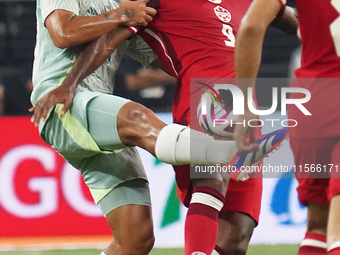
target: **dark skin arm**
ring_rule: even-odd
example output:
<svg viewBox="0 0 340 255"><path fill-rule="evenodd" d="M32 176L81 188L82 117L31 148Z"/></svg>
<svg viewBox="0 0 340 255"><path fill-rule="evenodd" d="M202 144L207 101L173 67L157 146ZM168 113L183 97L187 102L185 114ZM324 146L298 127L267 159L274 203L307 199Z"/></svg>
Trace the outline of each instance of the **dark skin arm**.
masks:
<svg viewBox="0 0 340 255"><path fill-rule="evenodd" d="M94 16L78 16L71 12L63 10L55 10L46 18L45 23L54 44L60 48L67 48L89 42L114 29L121 25L130 26L145 26L152 21L152 17L156 14L156 10L150 7L146 7L146 3L150 0L139 0L135 1L122 1L122 4L118 8L102 14Z"/></svg>
<svg viewBox="0 0 340 255"><path fill-rule="evenodd" d="M108 33L103 35L99 38L92 42L88 44L84 51L80 54L75 63L70 73L67 77L63 84L67 83L76 86L84 79L89 75L95 71L124 41L132 36L132 32L125 27L120 27Z"/></svg>
<svg viewBox="0 0 340 255"><path fill-rule="evenodd" d="M46 118L50 109L59 103L64 104L61 114L63 114L71 107L77 85L84 79L98 68L116 49L124 41L132 36L132 32L125 27L119 27L114 30L89 43L83 52L78 57L70 73L65 80L62 85L48 93L39 100L35 106L29 109L30 112L34 112L31 121L37 125L41 120Z"/></svg>
<svg viewBox="0 0 340 255"><path fill-rule="evenodd" d="M243 19L240 26L236 42L235 59L235 66L236 70L237 84L244 94L244 98L248 98L248 87L254 87L261 60L263 42L266 30L281 8L279 1L275 0L254 0ZM253 138L255 129L245 125L237 125L234 132L234 136L238 149L242 152L256 151L258 147L250 141L248 145L245 139L248 133ZM248 106L245 99L245 114L239 116L238 121L247 123L248 120L258 118L254 114L249 111Z"/></svg>

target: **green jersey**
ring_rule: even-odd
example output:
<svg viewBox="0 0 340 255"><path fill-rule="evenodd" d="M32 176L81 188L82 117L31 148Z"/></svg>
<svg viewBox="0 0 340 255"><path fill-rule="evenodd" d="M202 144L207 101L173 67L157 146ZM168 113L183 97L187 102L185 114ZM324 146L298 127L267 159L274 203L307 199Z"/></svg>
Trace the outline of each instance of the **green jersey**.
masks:
<svg viewBox="0 0 340 255"><path fill-rule="evenodd" d="M31 97L31 101L33 105L45 94L54 89L60 84L70 71L74 63L77 56L83 48L82 46L63 49L58 48L54 45L47 29L44 24L46 19L54 10L59 9L72 12L77 15L86 16L97 15L115 9L119 6L120 1L114 0L37 0L37 7L36 11L37 21L37 33L34 64L33 69L33 84L34 88ZM146 67L150 64L157 58L154 53L140 37L134 37L133 39L124 43L93 73L82 82L78 88L85 88L94 91L106 93L112 93L113 89L113 79L121 61L125 53L138 61Z"/></svg>

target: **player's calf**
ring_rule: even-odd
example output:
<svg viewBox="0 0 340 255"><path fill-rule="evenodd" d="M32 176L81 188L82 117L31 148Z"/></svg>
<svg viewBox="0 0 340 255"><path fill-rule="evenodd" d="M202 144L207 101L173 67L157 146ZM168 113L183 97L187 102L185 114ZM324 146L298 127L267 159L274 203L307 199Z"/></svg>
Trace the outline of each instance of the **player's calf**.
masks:
<svg viewBox="0 0 340 255"><path fill-rule="evenodd" d="M251 236L256 225L256 221L252 217L247 214L239 212L232 211L230 212L224 212L220 213L219 218L219 230L217 244L214 251L213 255L242 255L246 254Z"/></svg>
<svg viewBox="0 0 340 255"><path fill-rule="evenodd" d="M154 241L153 226L151 212L151 208L147 206L135 204L128 204L117 208L110 212L106 217L112 231L114 237L114 241L104 251L106 255L114 255L118 254L127 255L147 255L153 247Z"/></svg>
<svg viewBox="0 0 340 255"><path fill-rule="evenodd" d="M128 146L138 146L145 149L162 161L173 165L194 164L228 163L237 151L234 141L217 141L207 134L193 130L186 126L177 124L173 124L167 125L163 122L149 109L137 103L129 102L122 107L119 112L117 118L118 133L122 143ZM191 148L191 141L195 141Z"/></svg>
<svg viewBox="0 0 340 255"><path fill-rule="evenodd" d="M160 131L166 124L160 120L158 118L151 110L147 108L140 104L133 102L129 102L122 107L119 112L117 116L117 127L119 136L123 144L130 146L138 146L145 149L154 155L155 155L155 143L158 135Z"/></svg>
<svg viewBox="0 0 340 255"><path fill-rule="evenodd" d="M185 224L185 255L201 254L210 255L212 252L216 243L218 228L218 215L224 204L224 195L214 188L207 186L200 186L194 188L188 211Z"/></svg>

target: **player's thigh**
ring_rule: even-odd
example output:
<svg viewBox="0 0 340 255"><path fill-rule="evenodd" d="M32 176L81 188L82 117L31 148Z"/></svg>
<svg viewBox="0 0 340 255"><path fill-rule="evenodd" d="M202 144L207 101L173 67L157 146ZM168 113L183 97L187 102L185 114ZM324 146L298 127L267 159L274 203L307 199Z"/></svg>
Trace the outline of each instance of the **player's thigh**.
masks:
<svg viewBox="0 0 340 255"><path fill-rule="evenodd" d="M138 178L147 179L141 160L135 147L129 147L110 153L103 153L98 147L96 143L88 132L87 128L87 124L86 106L89 97L93 100L92 93L83 92L83 94L77 93L76 100L72 108L72 114L68 114L64 117L60 117L57 113L53 111L48 119L42 132L46 142L52 145L70 164L80 171L84 178L85 183L87 184L96 203L105 196L108 192L121 183ZM93 93L96 95L102 95L99 93Z"/></svg>
<svg viewBox="0 0 340 255"><path fill-rule="evenodd" d="M192 178L191 181L193 189L200 187L206 186L211 187L215 189L220 192L223 196L225 196L229 180L230 179L222 178L224 177L220 174L222 173L211 173L213 174L209 174L209 178Z"/></svg>
<svg viewBox="0 0 340 255"><path fill-rule="evenodd" d="M212 173L211 178L200 179L198 178L191 178L190 173L190 165L175 165L173 166L175 173L176 183L178 188L180 191L180 196L181 200L186 207L188 207L190 203L194 187L195 188L201 186L207 186L215 188L223 194L225 194L226 188L228 181L227 179L223 179L220 173L215 173L219 175L214 178Z"/></svg>
<svg viewBox="0 0 340 255"><path fill-rule="evenodd" d="M47 121L43 130L43 136L47 142L53 146L65 159L82 173L85 182L89 188L95 202L98 204L104 215L106 215L120 207L133 206L130 212L134 214L133 218L124 220L129 222L132 220L145 227L145 236L152 236L152 223L150 211L151 206L149 189L146 175L140 158L136 149L132 147L124 148L118 151L110 153L102 153L93 139L88 129L88 109L89 103L94 102L102 96L111 100L111 96L87 91L82 92L77 92L71 111L63 117L54 110ZM102 126L102 120L98 118L98 122L92 120L93 125ZM135 215L139 211L141 216L139 221ZM110 119L110 128L115 126ZM109 106L101 106L99 109L107 108ZM120 105L124 105L127 101L123 101ZM108 223L112 226L111 221L109 218ZM98 109L96 102L94 108ZM107 128L101 132L107 131Z"/></svg>
<svg viewBox="0 0 340 255"><path fill-rule="evenodd" d="M114 237L113 245L118 249L124 250L124 254L138 254L137 249L144 251L139 254L147 254L153 244L153 230L151 212L151 201L148 181L138 154L134 147L129 147L121 150L120 152L108 154L96 154L95 156L85 159L79 167L86 183L95 201L105 216L112 230Z"/></svg>
<svg viewBox="0 0 340 255"><path fill-rule="evenodd" d="M89 132L95 141L98 145L100 149L112 151L112 150L124 148L125 146L122 142L119 136L118 131L118 126L117 124L118 120L117 116L122 107L131 101L121 97L105 94L100 95L89 101L86 107L86 112Z"/></svg>
<svg viewBox="0 0 340 255"><path fill-rule="evenodd" d="M97 203L101 200L113 189L124 183L137 179L142 179L147 180L147 177L143 167L142 162L135 147L127 147L118 152L107 154L99 153L91 157L83 159L81 161L74 164L81 172L88 187L96 203ZM118 196L114 203L121 203ZM69 163L73 163L74 159L69 159ZM104 210L103 213L107 214L108 210Z"/></svg>
<svg viewBox="0 0 340 255"><path fill-rule="evenodd" d="M126 147L121 142L118 135L116 125L116 114L123 105L128 102L127 100L107 94L96 92L86 91L78 91L75 96L71 109L63 116L61 116L59 107L54 108L41 131L41 136L45 142L53 146L60 154L69 158L82 158L89 157L104 150L109 150L120 149ZM108 104L114 101L115 103L115 108Z"/></svg>
<svg viewBox="0 0 340 255"><path fill-rule="evenodd" d="M52 118L46 123L46 129L48 132L53 146L71 165L80 171L83 176L84 180L90 191L95 202L97 203L113 189L122 183L136 179L142 179L147 180L146 174L143 167L142 162L136 148L132 147L128 147L112 153L102 153L93 140L91 140L91 136L74 116L68 116L72 119L71 124L64 128L57 115L53 114ZM72 123L77 123L78 128L72 128Z"/></svg>
<svg viewBox="0 0 340 255"><path fill-rule="evenodd" d="M125 182L119 185L107 194L98 204L101 209L104 213L115 238L115 242L122 246L127 248L132 247L141 247L147 243L153 244L153 227L151 211L151 206L149 188L148 182L143 179L136 179L134 180Z"/></svg>

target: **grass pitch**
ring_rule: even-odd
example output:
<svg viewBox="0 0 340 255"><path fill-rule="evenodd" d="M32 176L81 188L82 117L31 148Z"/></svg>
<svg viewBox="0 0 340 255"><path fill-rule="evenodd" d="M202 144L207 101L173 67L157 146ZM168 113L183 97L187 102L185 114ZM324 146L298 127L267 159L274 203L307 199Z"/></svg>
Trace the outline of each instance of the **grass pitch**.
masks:
<svg viewBox="0 0 340 255"><path fill-rule="evenodd" d="M292 245L257 245L255 246L250 246L247 255L293 255L297 254L298 246ZM1 255L99 255L101 251L99 250L53 250L51 251L21 251L1 252ZM153 249L150 255L181 255L184 253L182 249Z"/></svg>

